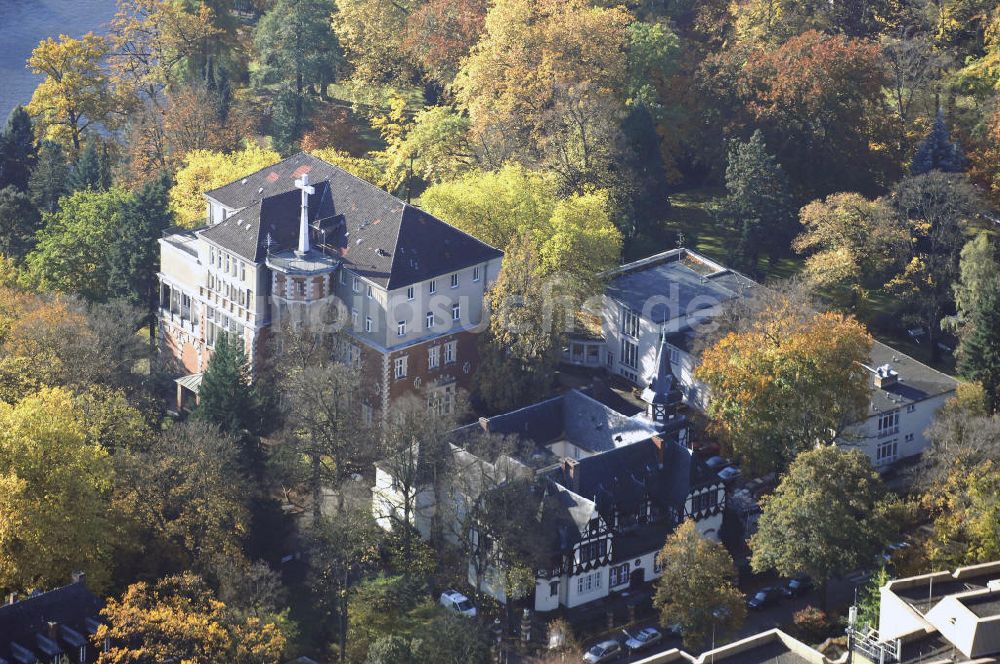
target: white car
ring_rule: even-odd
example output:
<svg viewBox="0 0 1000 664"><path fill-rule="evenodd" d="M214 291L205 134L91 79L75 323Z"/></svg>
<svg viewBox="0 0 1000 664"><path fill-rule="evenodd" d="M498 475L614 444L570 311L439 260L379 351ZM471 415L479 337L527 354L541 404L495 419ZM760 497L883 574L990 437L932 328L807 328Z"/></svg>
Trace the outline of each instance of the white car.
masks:
<svg viewBox="0 0 1000 664"><path fill-rule="evenodd" d="M662 634L656 629L652 627L646 627L632 634L626 633L628 637L625 643L625 647L631 652L642 650L659 642L662 638Z"/></svg>
<svg viewBox="0 0 1000 664"><path fill-rule="evenodd" d="M472 603L465 595L455 590L447 590L441 594L439 601L441 605L448 609L469 617L474 617L478 614L476 608Z"/></svg>
<svg viewBox="0 0 1000 664"><path fill-rule="evenodd" d="M590 648L583 656L583 661L587 664L601 664L618 659L622 653L622 648L619 642L614 640L608 640L599 643Z"/></svg>

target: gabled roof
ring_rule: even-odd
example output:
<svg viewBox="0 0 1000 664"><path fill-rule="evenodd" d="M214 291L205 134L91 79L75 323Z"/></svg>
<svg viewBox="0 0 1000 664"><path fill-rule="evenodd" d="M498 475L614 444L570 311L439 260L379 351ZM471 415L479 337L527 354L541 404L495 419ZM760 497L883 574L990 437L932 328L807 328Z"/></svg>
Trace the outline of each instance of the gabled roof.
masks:
<svg viewBox="0 0 1000 664"><path fill-rule="evenodd" d="M294 184L296 179L307 173L316 191L309 199L310 224L315 231L333 229L323 242L353 271L385 288L395 289L501 257L502 252L338 167L305 153L299 153L237 181L205 193L207 197L237 211L226 220L203 231L203 237L249 260L260 263L267 251L266 240L270 237L274 252L295 248L297 241L301 194Z"/></svg>
<svg viewBox="0 0 1000 664"><path fill-rule="evenodd" d="M82 582L77 582L26 598L11 604L0 606L0 660L17 661L13 655L14 643L35 653L42 654L54 645L58 647L74 642L77 636L88 634L87 619L98 618L103 602L90 592ZM47 636L50 622L69 629L61 629L55 644Z"/></svg>

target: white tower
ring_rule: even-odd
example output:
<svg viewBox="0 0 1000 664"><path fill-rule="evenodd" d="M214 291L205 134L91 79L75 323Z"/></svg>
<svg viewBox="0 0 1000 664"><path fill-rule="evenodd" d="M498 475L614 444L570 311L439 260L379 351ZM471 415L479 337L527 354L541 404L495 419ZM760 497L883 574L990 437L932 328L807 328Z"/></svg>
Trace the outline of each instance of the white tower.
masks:
<svg viewBox="0 0 1000 664"><path fill-rule="evenodd" d="M315 188L309 185L308 173L304 173L301 178L295 181L295 186L301 190L301 205L298 247L296 252L299 256L303 256L310 251L309 229L308 218L308 203L309 195L315 193Z"/></svg>

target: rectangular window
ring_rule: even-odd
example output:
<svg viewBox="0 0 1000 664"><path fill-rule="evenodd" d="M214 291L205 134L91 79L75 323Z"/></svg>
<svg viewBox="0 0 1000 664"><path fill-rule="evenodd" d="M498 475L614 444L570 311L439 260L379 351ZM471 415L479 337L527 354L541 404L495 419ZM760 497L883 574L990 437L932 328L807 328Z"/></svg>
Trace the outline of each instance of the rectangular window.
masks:
<svg viewBox="0 0 1000 664"><path fill-rule="evenodd" d="M240 264L240 279L244 281L246 280L246 273L245 269L246 267L245 263L241 261Z"/></svg>
<svg viewBox="0 0 1000 664"><path fill-rule="evenodd" d="M402 337L406 335L406 320L402 321L398 321L397 326L397 336Z"/></svg>
<svg viewBox="0 0 1000 664"><path fill-rule="evenodd" d="M896 459L898 448L896 439L895 440L879 443L876 450L876 461L879 463L888 463L893 461Z"/></svg>
<svg viewBox="0 0 1000 664"><path fill-rule="evenodd" d="M415 287L411 286L407 288L406 296L408 301L412 301L414 298L414 288Z"/></svg>
<svg viewBox="0 0 1000 664"><path fill-rule="evenodd" d="M912 442L914 439L914 433L910 433L905 435L904 440L906 442Z"/></svg>
<svg viewBox="0 0 1000 664"><path fill-rule="evenodd" d="M477 283L480 279L480 268L479 266L475 266L474 268L473 266L472 277L472 281Z"/></svg>
<svg viewBox="0 0 1000 664"><path fill-rule="evenodd" d="M373 296L373 288L370 284L367 287L367 298L372 300Z"/></svg>
<svg viewBox="0 0 1000 664"><path fill-rule="evenodd" d="M670 362L673 364L678 364L680 359L680 353L678 349L668 344L667 348L668 347L670 355Z"/></svg>
<svg viewBox="0 0 1000 664"><path fill-rule="evenodd" d="M440 363L440 346L433 346L428 348L428 369L435 369L439 367Z"/></svg>
<svg viewBox="0 0 1000 664"><path fill-rule="evenodd" d="M451 341L444 344L445 352L445 363L448 364L454 363L457 359L457 341Z"/></svg>
<svg viewBox="0 0 1000 664"><path fill-rule="evenodd" d="M372 332L373 327L373 323L372 319L369 315L368 317L366 317L365 327L365 331L368 332Z"/></svg>
<svg viewBox="0 0 1000 664"><path fill-rule="evenodd" d="M432 329L435 324L435 314L432 312L428 312L426 315L426 329Z"/></svg>
<svg viewBox="0 0 1000 664"><path fill-rule="evenodd" d="M626 335L635 339L638 339L639 323L639 315L635 312L628 308L623 306L621 310L621 332Z"/></svg>
<svg viewBox="0 0 1000 664"><path fill-rule="evenodd" d="M407 356L396 357L394 364L395 370L395 379L401 379L406 378L407 374Z"/></svg>
<svg viewBox="0 0 1000 664"><path fill-rule="evenodd" d="M633 369L637 369L638 348L635 342L625 338L622 338L621 343L621 363L626 366Z"/></svg>
<svg viewBox="0 0 1000 664"><path fill-rule="evenodd" d="M353 344L349 346L349 351L348 361L351 366L356 368L360 367L361 359L361 351L360 347Z"/></svg>
<svg viewBox="0 0 1000 664"><path fill-rule="evenodd" d="M298 287L297 289L300 297L306 297L306 283L303 281L296 282Z"/></svg>
<svg viewBox="0 0 1000 664"><path fill-rule="evenodd" d="M908 413L912 413L916 411L916 405L914 404L909 404L908 406L907 404L906 412Z"/></svg>
<svg viewBox="0 0 1000 664"><path fill-rule="evenodd" d="M352 326L355 330L357 328L359 319L359 313L356 308L352 308L351 315L352 322Z"/></svg>
<svg viewBox="0 0 1000 664"><path fill-rule="evenodd" d="M899 415L898 411L893 411L891 412L881 414L878 419L878 437L883 437L893 435L898 433Z"/></svg>
<svg viewBox="0 0 1000 664"><path fill-rule="evenodd" d="M603 571L598 571L583 575L578 578L578 594L584 594L599 590L602 586L602 581Z"/></svg>
<svg viewBox="0 0 1000 664"><path fill-rule="evenodd" d="M429 293L433 294L436 292L437 288L436 284L436 280L430 280L429 283Z"/></svg>
<svg viewBox="0 0 1000 664"><path fill-rule="evenodd" d="M359 277L354 276L352 282L352 291L355 293L360 293L360 281Z"/></svg>
<svg viewBox="0 0 1000 664"><path fill-rule="evenodd" d="M578 550L578 563L581 564L603 557L607 554L608 541L606 539L586 543L581 545Z"/></svg>
<svg viewBox="0 0 1000 664"><path fill-rule="evenodd" d="M625 584L629 582L630 572L630 563L626 562L618 566L610 568L609 581L609 587L613 587Z"/></svg>
<svg viewBox="0 0 1000 664"><path fill-rule="evenodd" d="M248 308L253 309L253 293L251 289L247 289L246 294L246 300Z"/></svg>
<svg viewBox="0 0 1000 664"><path fill-rule="evenodd" d="M339 273L339 280L341 285L346 285L346 273L344 270L340 270Z"/></svg>
<svg viewBox="0 0 1000 664"><path fill-rule="evenodd" d="M461 307L458 303L452 305L452 321L459 321L461 318Z"/></svg>
<svg viewBox="0 0 1000 664"><path fill-rule="evenodd" d="M231 267L230 255L226 253L225 260L225 272L229 274Z"/></svg>
<svg viewBox="0 0 1000 664"><path fill-rule="evenodd" d="M373 407L366 403L362 403L362 421L365 426L372 426L374 418L373 415Z"/></svg>
<svg viewBox="0 0 1000 664"><path fill-rule="evenodd" d="M458 273L455 273L450 276L450 288L457 288L459 285L459 277Z"/></svg>
<svg viewBox="0 0 1000 664"><path fill-rule="evenodd" d="M209 265L214 265L215 261L215 252L214 247L210 247L210 254Z"/></svg>

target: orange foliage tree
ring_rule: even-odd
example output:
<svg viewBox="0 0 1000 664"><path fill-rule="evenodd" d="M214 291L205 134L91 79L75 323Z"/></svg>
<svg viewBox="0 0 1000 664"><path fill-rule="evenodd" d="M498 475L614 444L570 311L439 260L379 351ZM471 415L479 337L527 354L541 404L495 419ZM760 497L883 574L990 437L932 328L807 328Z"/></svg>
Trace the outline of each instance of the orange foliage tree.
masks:
<svg viewBox="0 0 1000 664"><path fill-rule="evenodd" d="M868 404L867 370L861 365L868 361L873 340L863 326L853 318L834 313L804 314L791 310L791 302L777 301L766 308L745 330L730 333L704 352L695 377L709 387L710 396L709 413L713 419L712 427L730 447L733 453L759 471L781 470L800 452L820 442L829 442L850 424L863 418Z"/></svg>

